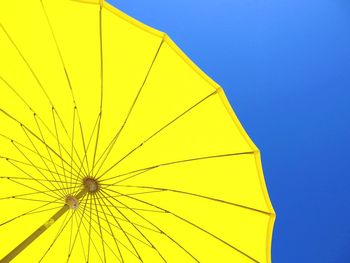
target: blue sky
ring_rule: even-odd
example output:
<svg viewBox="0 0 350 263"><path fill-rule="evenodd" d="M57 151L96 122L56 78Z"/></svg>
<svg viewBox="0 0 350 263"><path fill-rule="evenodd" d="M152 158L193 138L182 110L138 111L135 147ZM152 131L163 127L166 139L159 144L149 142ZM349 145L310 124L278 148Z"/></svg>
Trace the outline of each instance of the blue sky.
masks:
<svg viewBox="0 0 350 263"><path fill-rule="evenodd" d="M168 33L193 61L223 87L235 111L248 133L261 150L266 182L277 216L274 232L272 254L273 262L350 262L350 70L350 2L346 0L203 0L150 0L144 1L122 0L108 0L115 6L145 23Z"/></svg>

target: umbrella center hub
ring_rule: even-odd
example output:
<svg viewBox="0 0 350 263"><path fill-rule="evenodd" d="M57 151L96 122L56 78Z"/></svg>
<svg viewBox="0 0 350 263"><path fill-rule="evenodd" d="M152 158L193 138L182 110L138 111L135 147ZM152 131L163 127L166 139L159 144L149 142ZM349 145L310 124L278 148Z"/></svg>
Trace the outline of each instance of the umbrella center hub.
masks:
<svg viewBox="0 0 350 263"><path fill-rule="evenodd" d="M76 210L78 208L79 204L79 202L77 198L73 196L67 196L65 200L66 204L70 207L70 209Z"/></svg>
<svg viewBox="0 0 350 263"><path fill-rule="evenodd" d="M89 193L93 193L97 192L100 188L98 181L94 178L90 177L85 177L83 180L83 185L85 190Z"/></svg>

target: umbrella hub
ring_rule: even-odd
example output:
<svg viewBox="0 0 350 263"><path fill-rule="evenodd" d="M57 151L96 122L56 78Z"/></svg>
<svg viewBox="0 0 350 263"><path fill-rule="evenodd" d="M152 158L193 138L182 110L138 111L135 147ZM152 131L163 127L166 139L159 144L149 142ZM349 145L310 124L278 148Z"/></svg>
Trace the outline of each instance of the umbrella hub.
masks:
<svg viewBox="0 0 350 263"><path fill-rule="evenodd" d="M85 177L83 180L83 184L85 191L89 193L93 193L97 192L100 188L100 186L98 182L95 178L89 177Z"/></svg>
<svg viewBox="0 0 350 263"><path fill-rule="evenodd" d="M78 208L79 202L77 198L73 196L67 196L65 200L66 204L68 205L70 209L76 210Z"/></svg>

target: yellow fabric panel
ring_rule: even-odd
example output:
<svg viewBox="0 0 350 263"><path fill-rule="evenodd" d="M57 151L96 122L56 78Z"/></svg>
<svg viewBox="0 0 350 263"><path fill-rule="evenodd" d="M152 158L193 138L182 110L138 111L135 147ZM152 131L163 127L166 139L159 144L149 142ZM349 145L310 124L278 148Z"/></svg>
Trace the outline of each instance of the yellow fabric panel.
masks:
<svg viewBox="0 0 350 263"><path fill-rule="evenodd" d="M121 155L126 153L141 143L163 126L215 91L216 89L195 72L178 54L166 41L162 45L151 69L148 77L141 91L124 128L120 134L117 142L105 164L105 168L114 163L112 160L118 159Z"/></svg>
<svg viewBox="0 0 350 263"><path fill-rule="evenodd" d="M196 262L270 262L271 239L274 214L263 178L259 151L247 135L234 114L221 88L207 76L163 33L142 24L101 0L30 0L26 1L1 1L0 8L0 259L51 217L65 202L66 195L75 195L82 190L82 178L86 176L99 176L101 190L93 194L85 194L75 213L71 209L19 255L13 262L38 262L48 250L43 262L65 262L70 256L70 262L86 261L93 262ZM45 212L21 215L44 204ZM73 253L69 256L69 248L75 243Z"/></svg>
<svg viewBox="0 0 350 263"><path fill-rule="evenodd" d="M255 166L255 157L253 154L243 155L219 157L210 158L166 165L153 169L128 174L105 181L105 183L117 185L113 186L120 191L144 191L156 189L166 189L182 191L226 201L246 206L264 211L268 213L271 212L265 201ZM129 190L126 186L131 186Z"/></svg>
<svg viewBox="0 0 350 263"><path fill-rule="evenodd" d="M232 121L224 106L222 104L218 94L213 94L182 115L183 111L174 118L169 120L165 125L156 127L151 134L152 138L147 137L133 148L128 148L125 152L112 158L119 161L131 151L135 150L111 170L108 174L109 176L155 165L179 160L183 160L201 157L247 152L252 152L252 150L241 135L240 132ZM130 130L126 136L133 136ZM145 143L140 147L140 143ZM161 129L160 133L156 133Z"/></svg>
<svg viewBox="0 0 350 263"><path fill-rule="evenodd" d="M6 69L6 63L2 69L1 73L5 75L4 78L14 86L19 93L29 100L33 107L46 120L51 120L51 114L50 109L52 105L49 102L50 100L60 113L65 121L70 111L66 111L69 102L70 94L57 50L50 31L41 2L31 0L19 3L11 1L1 1L1 23L10 37L13 43L9 42L8 38L2 36L1 41L6 45L12 45L11 55L6 53L10 50L2 50L2 57L5 56L4 62L15 63L12 67ZM24 61L19 55L15 48L15 45L22 54ZM31 66L26 66L25 61ZM23 75L24 80L21 80Z"/></svg>
<svg viewBox="0 0 350 263"><path fill-rule="evenodd" d="M138 93L144 81L159 47L162 41L162 37L153 35L135 26L125 19L116 15L106 8L102 9L102 39L104 71L103 76L103 100L102 109L103 113L101 123L100 147L98 149L98 155L102 154L103 150L107 147L109 142L114 138L123 124Z"/></svg>
<svg viewBox="0 0 350 263"><path fill-rule="evenodd" d="M46 141L50 144L52 148L58 152L57 144L55 141L55 135L49 134L55 131L52 107L59 113L55 115L58 133L62 144L69 145L69 140L66 135L64 130L71 130L71 123L72 115L71 111L73 104L69 105L72 100L58 52L51 33L49 25L46 20L45 13L40 1L25 1L22 6L10 1L11 2L2 2L1 13L1 20L2 28L0 29L1 39L1 57L4 58L0 64L2 81L1 86L9 92L16 93L21 96L21 101L8 108L11 97L1 96L1 104L4 109L11 112L16 119L25 124L32 131L39 133L37 125L33 116L34 112L44 123L40 123ZM61 126L59 118L65 123L65 127ZM20 110L28 107L25 114ZM50 131L43 127L46 126L50 127ZM12 108L16 105L16 111ZM19 22L18 17L23 19Z"/></svg>
<svg viewBox="0 0 350 263"><path fill-rule="evenodd" d="M260 262L266 262L266 234L268 227L269 219L269 215L225 204L218 202L209 201L202 198L195 198L170 192L164 192L159 194L145 195L143 198L144 201L157 205L184 219L189 221L191 226L196 228L194 225L202 228L245 253ZM176 217L172 225L168 224L167 230L171 229L176 232L176 236L181 237L182 244L187 244L189 251L194 251L191 245L195 242L195 238L187 235L187 233L180 230L177 226L177 221L184 221ZM154 217L153 222L159 226L164 226L164 220L162 216ZM209 248L207 246L206 252L202 252L203 257L209 259L208 262L213 262L213 258L207 255ZM216 241L222 243L223 247L228 245L216 239ZM219 258L219 261L225 261L225 258ZM215 238L209 235L208 238ZM220 251L215 251L215 253L220 253Z"/></svg>
<svg viewBox="0 0 350 263"><path fill-rule="evenodd" d="M169 215L163 215L161 222L158 216L151 214L147 214L146 217L159 225L159 227L166 233L162 236L152 236L152 240L154 240L160 244L160 248L164 255L169 261L167 262L177 262L178 258L182 262L221 262L225 263L232 262L239 262L246 263L254 261L226 245L225 245L213 238L208 238L208 234L192 226ZM176 242L182 246L182 248L175 243ZM171 239L167 237L169 235Z"/></svg>
<svg viewBox="0 0 350 263"><path fill-rule="evenodd" d="M84 134L85 145L87 145L91 134L96 124L100 112L101 84L100 20L100 6L96 5L88 5L71 1L66 1L43 1L43 5L54 33L64 64L69 80L70 86L67 79L65 86L67 90L73 92L65 97L66 103L66 108L70 113L67 118L66 123L72 123L73 117L72 112L74 107L73 98L76 103L77 110ZM88 161L92 162L92 154L88 154ZM92 140L91 147L94 147L94 140ZM79 153L83 152L81 147ZM70 133L72 129L68 129ZM67 101L68 97L71 100Z"/></svg>

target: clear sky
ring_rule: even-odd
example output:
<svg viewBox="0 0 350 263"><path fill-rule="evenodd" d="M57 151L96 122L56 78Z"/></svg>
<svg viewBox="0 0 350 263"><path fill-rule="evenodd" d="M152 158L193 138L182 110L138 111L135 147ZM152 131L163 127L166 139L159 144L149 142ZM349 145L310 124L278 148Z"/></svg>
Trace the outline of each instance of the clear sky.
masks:
<svg viewBox="0 0 350 263"><path fill-rule="evenodd" d="M261 150L266 182L277 216L274 232L272 254L273 262L293 263L308 262L350 262L350 0L344 0L159 0L108 0L115 6L145 23L168 33L173 40L210 76L223 87L236 113L250 136Z"/></svg>

